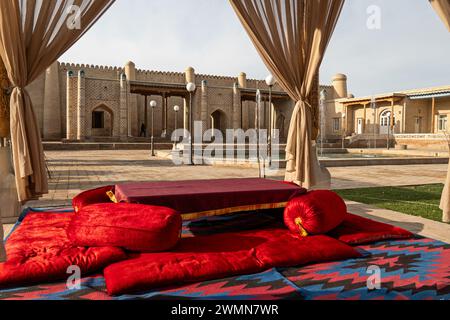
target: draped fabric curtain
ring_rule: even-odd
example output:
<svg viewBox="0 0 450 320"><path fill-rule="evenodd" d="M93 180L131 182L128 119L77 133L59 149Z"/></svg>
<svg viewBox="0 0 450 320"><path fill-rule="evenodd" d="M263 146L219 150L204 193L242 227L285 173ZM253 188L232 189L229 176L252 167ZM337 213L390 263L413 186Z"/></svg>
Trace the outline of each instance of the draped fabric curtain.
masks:
<svg viewBox="0 0 450 320"><path fill-rule="evenodd" d="M13 160L19 202L36 198L48 192L48 184L41 138L31 100L25 88L43 72L79 39L103 14L116 0L0 0L0 56L4 63L13 88L10 100L10 124Z"/></svg>
<svg viewBox="0 0 450 320"><path fill-rule="evenodd" d="M430 3L441 18L449 31L450 33L450 0L430 0ZM443 222L450 223L450 166L447 177L447 178L444 190L442 195L440 208L443 210Z"/></svg>
<svg viewBox="0 0 450 320"><path fill-rule="evenodd" d="M440 17L449 31L450 31L450 0L430 0L430 2L433 7Z"/></svg>
<svg viewBox="0 0 450 320"><path fill-rule="evenodd" d="M287 145L287 165L286 180L294 182L306 188L317 187L330 187L330 173L325 169L320 167L315 150L312 133L312 115L318 112L306 101L312 90L314 77L317 73L343 7L344 0L230 0L231 4L260 55L268 68L274 75L284 90L297 102L292 116Z"/></svg>

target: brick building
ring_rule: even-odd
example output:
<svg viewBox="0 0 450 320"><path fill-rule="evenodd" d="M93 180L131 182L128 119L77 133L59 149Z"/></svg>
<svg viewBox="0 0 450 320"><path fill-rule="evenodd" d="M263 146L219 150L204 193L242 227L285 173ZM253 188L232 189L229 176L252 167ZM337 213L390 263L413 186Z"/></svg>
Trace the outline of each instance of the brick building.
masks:
<svg viewBox="0 0 450 320"><path fill-rule="evenodd" d="M203 121L205 129L214 128L223 131L229 128L241 128L245 130L255 127L256 90L261 88L263 95L263 113L261 123L264 128L269 128L269 115L268 88L264 81L248 79L244 72L235 77L216 76L196 74L193 68L189 68L184 72L165 72L138 70L132 62L128 62L124 67L108 67L62 63L56 62L44 74L28 87L34 106L42 136L45 141L58 141L62 140L77 141L135 141L140 134L142 124L146 124L148 133L151 128L151 110L148 103L153 100L158 103L154 111L154 136L169 140L173 129L188 128L190 99L185 84L193 81L197 87L192 99L194 121ZM286 139L291 116L295 103L275 84L273 91L274 126L281 130L280 137L281 141ZM180 111L176 114L173 106L180 106Z"/></svg>

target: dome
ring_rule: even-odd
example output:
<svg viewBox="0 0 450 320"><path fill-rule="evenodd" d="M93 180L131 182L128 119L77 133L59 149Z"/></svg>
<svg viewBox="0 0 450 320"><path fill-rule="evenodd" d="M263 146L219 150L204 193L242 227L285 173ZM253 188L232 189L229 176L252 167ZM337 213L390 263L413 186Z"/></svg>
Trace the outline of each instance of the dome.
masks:
<svg viewBox="0 0 450 320"><path fill-rule="evenodd" d="M336 74L333 79L333 81L338 81L347 80L347 76L344 74L338 73L340 74Z"/></svg>

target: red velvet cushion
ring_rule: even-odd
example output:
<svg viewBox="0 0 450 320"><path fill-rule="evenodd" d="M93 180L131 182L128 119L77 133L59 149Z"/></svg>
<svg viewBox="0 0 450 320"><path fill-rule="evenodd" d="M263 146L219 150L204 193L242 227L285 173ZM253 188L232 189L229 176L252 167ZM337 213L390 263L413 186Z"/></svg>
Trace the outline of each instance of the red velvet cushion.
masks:
<svg viewBox="0 0 450 320"><path fill-rule="evenodd" d="M107 192L114 191L115 186L106 186L95 189L86 191L81 193L74 198L72 202L73 207L75 210L75 212L79 212L83 208L90 205L94 204L105 203L113 203L107 194Z"/></svg>
<svg viewBox="0 0 450 320"><path fill-rule="evenodd" d="M294 233L299 233L303 236L325 234L337 227L343 222L347 213L347 208L345 203L342 198L333 192L324 190L310 192L305 195L294 198L288 204L286 208L284 217L286 226Z"/></svg>
<svg viewBox="0 0 450 320"><path fill-rule="evenodd" d="M330 232L329 235L341 241L351 245L356 245L367 244L384 240L401 239L407 239L415 237L411 232L394 226L378 222L358 216L349 213L342 224L338 227Z"/></svg>
<svg viewBox="0 0 450 320"><path fill-rule="evenodd" d="M140 291L192 282L220 279L230 276L255 273L277 267L287 267L361 257L361 255L356 249L327 236L315 236L303 238L293 234L285 228L273 228L275 229L254 230L194 237L182 239L179 244L172 252L140 254L129 260L109 266L104 272L108 293L114 295Z"/></svg>
<svg viewBox="0 0 450 320"><path fill-rule="evenodd" d="M102 271L104 267L110 264L127 258L126 254L122 249L114 247L88 248L74 246L67 237L66 230L74 214L35 213L27 215L20 225L12 234L6 243L8 258L7 263L0 263L0 288L31 285L59 280L66 281L71 274L67 274L67 268L74 265L80 268L82 277L94 272Z"/></svg>
<svg viewBox="0 0 450 320"><path fill-rule="evenodd" d="M83 208L73 219L67 231L69 237L76 246L95 247L111 246L120 247L131 251L146 252L158 252L165 251L174 247L178 242L181 232L182 222L181 215L175 211L169 208L134 204L98 204Z"/></svg>

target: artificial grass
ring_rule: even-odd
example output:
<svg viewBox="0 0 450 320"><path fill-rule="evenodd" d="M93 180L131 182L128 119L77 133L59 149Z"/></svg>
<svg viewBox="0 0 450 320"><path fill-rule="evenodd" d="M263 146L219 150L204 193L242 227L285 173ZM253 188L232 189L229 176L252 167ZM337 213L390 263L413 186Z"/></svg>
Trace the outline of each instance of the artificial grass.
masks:
<svg viewBox="0 0 450 320"><path fill-rule="evenodd" d="M335 191L345 199L375 206L380 208L387 209L436 221L442 222L442 211L439 207L441 197L444 185L440 184L426 185L406 187L385 187L369 188L342 190Z"/></svg>

